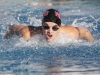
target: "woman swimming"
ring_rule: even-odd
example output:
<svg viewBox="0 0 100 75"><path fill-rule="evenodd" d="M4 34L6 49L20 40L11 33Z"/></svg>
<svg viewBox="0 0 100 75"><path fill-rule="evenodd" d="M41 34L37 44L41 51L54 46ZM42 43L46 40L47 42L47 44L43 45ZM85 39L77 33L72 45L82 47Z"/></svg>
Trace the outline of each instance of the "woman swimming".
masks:
<svg viewBox="0 0 100 75"><path fill-rule="evenodd" d="M68 35L70 37L76 39L84 39L88 41L93 41L94 39L91 33L88 29L84 28L74 27L69 25L63 26L61 24L61 16L59 12L57 10L53 9L48 9L45 13L44 11L42 22L42 26L34 27L36 26L29 26L19 25L15 24L10 26L9 29L4 36L5 40L6 39L10 37L14 34L15 34L22 37L26 40L28 41L30 39L35 35L37 34L41 34L41 35L45 36L46 40L49 42L53 41L53 40L61 34L64 33ZM67 38L66 39L67 41Z"/></svg>

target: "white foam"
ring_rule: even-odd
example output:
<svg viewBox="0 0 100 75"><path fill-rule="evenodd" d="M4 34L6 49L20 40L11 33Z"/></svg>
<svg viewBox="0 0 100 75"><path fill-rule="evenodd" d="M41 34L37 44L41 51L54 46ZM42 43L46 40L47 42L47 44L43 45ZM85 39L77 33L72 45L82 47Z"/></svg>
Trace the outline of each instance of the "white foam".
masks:
<svg viewBox="0 0 100 75"><path fill-rule="evenodd" d="M93 25L94 21L90 23L86 23L85 20L87 20L87 17L83 17L78 19L77 18L73 21L72 26L84 28L93 28L95 30L96 30L95 27L97 27L97 25L93 26L95 25ZM78 21L82 21L83 22L78 22Z"/></svg>
<svg viewBox="0 0 100 75"><path fill-rule="evenodd" d="M28 20L26 20L30 22L30 25L39 26L41 26L42 22L41 24L41 19L36 19L36 17L28 17ZM33 24L33 22L34 22L34 23Z"/></svg>
<svg viewBox="0 0 100 75"><path fill-rule="evenodd" d="M78 46L86 45L86 46L92 46L93 44L96 44L98 41L94 41L94 42L87 42L86 40L82 40L80 39L80 40L76 40L76 39L74 39L67 36L66 34L63 34L54 39L52 42L47 42L43 35L36 35L30 39L28 42L22 38L20 38L19 41L17 41L17 43L15 45L17 47L17 46L20 46L20 47L26 47L26 46L30 46L30 47L37 47L40 46L40 47L49 47L52 46L52 47L57 47L57 46L66 46L66 47L70 45L75 45L77 47ZM18 39L17 39L18 40ZM13 40L14 41L14 40ZM100 41L100 40L99 41Z"/></svg>

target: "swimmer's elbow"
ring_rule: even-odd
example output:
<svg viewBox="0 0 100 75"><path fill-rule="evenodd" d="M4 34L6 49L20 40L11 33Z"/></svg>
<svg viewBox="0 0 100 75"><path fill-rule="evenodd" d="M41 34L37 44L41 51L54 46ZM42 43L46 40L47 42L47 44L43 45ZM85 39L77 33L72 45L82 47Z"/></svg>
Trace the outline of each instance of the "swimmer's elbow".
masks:
<svg viewBox="0 0 100 75"><path fill-rule="evenodd" d="M93 37L87 40L88 42L93 41L94 41L94 38Z"/></svg>
<svg viewBox="0 0 100 75"><path fill-rule="evenodd" d="M88 42L93 41L94 41L94 37L92 35L89 37L85 37L85 38Z"/></svg>
<svg viewBox="0 0 100 75"><path fill-rule="evenodd" d="M23 36L24 39L28 42L29 41L31 37L27 37Z"/></svg>
<svg viewBox="0 0 100 75"><path fill-rule="evenodd" d="M88 41L93 41L94 39L93 35L91 33L88 29L85 29L85 37L87 40Z"/></svg>

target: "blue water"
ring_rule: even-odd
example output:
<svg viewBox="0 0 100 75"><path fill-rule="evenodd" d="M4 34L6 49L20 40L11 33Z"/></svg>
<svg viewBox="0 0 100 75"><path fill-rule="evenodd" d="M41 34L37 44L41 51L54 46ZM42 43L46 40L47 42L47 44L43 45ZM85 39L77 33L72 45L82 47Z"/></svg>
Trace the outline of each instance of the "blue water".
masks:
<svg viewBox="0 0 100 75"><path fill-rule="evenodd" d="M33 6L28 6L28 4L24 2L17 4L19 3L10 4L12 3L5 3L0 5L0 52L0 75L100 75L100 26L100 4L99 0L93 1L87 1L83 0L81 1L69 1L67 2L63 5L59 5L59 3L53 6L39 6L41 5L36 6L32 5ZM93 35L95 39L93 42L87 42L83 40L77 40L69 39L69 37L66 41L62 34L62 37L55 39L55 41L51 43L46 42L45 39L41 38L42 37L41 35L37 35L34 37L28 42L26 42L23 38L19 38L19 37L15 35L9 39L8 40L4 40L3 37L7 30L11 24L24 24L26 27L27 25L40 26L41 24L42 16L43 12L47 10L49 8L54 8L58 10L61 13L62 17L62 25L70 25L75 26L88 28L91 32Z"/></svg>

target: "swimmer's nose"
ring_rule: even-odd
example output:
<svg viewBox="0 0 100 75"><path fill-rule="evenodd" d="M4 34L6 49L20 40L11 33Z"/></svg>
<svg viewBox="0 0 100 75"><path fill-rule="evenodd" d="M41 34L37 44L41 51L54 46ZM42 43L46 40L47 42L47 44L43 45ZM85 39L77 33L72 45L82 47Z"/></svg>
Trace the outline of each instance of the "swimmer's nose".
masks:
<svg viewBox="0 0 100 75"><path fill-rule="evenodd" d="M51 27L48 29L49 34L50 33L54 32L53 31Z"/></svg>

